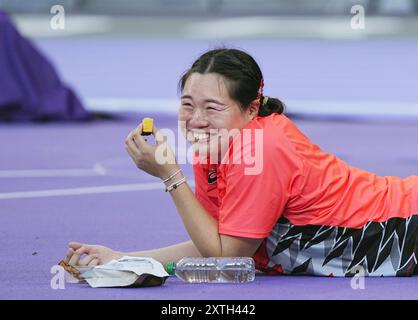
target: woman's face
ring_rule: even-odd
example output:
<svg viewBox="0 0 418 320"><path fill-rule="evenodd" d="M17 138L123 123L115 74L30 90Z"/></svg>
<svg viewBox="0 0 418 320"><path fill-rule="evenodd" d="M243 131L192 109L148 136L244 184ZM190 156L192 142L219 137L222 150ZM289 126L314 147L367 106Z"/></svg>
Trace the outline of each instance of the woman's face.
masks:
<svg viewBox="0 0 418 320"><path fill-rule="evenodd" d="M179 111L179 117L181 131L188 141L193 145L194 151L198 151L200 155L210 155L212 159L219 162L223 157L228 147L230 139L242 128L257 115L258 110L254 111L252 107L245 111L241 110L237 102L230 98L225 82L225 78L218 74L214 73L203 74L197 73L192 73L187 80L184 86L181 99L181 105Z"/></svg>

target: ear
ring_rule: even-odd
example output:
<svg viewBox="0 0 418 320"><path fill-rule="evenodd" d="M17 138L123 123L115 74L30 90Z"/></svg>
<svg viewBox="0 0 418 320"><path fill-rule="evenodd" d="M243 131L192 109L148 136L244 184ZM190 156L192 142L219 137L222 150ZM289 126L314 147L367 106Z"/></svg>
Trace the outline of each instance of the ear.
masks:
<svg viewBox="0 0 418 320"><path fill-rule="evenodd" d="M253 119L256 117L257 117L259 111L260 105L260 99L256 99L251 102L248 110L247 110L249 118L252 120Z"/></svg>

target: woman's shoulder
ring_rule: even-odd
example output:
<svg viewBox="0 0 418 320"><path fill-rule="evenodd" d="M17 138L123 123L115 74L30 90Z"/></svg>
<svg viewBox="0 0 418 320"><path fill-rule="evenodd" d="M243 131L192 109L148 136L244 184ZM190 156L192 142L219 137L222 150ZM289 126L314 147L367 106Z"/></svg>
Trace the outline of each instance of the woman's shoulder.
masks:
<svg viewBox="0 0 418 320"><path fill-rule="evenodd" d="M301 143L306 144L310 144L310 141L297 126L293 121L283 114L273 114L266 117L258 117L253 121L252 128L255 129L263 129L264 142L268 145L279 145L282 147L297 145Z"/></svg>
<svg viewBox="0 0 418 320"><path fill-rule="evenodd" d="M264 117L257 117L250 122L246 127L247 132L243 131L242 134L242 139L241 150L233 149L234 156L237 158L236 151L242 151L241 154L247 155L249 152L248 156L262 154L264 160L268 162L271 161L276 162L280 158L279 164L286 160L284 159L290 160L295 163L300 163L300 157L294 145L295 138L298 134L298 129L297 128L288 117L282 114L274 114ZM231 152L229 156L231 159Z"/></svg>
<svg viewBox="0 0 418 320"><path fill-rule="evenodd" d="M297 167L302 168L308 163L310 158L317 158L318 154L322 152L320 148L308 138L290 118L283 114L275 114L265 117L257 117L254 122L253 126L256 128L262 128L263 130L264 156L268 159L274 159L274 161L281 159L280 163L287 162L286 161Z"/></svg>
<svg viewBox="0 0 418 320"><path fill-rule="evenodd" d="M293 121L288 117L284 114L279 114L275 113L265 117L258 117L254 119L255 121L254 120L255 127L262 128L268 130L281 130L285 132L291 131L294 130L298 130L297 127Z"/></svg>
<svg viewBox="0 0 418 320"><path fill-rule="evenodd" d="M295 130L290 120L284 115L275 114L264 117L258 117L252 120L244 129L241 134L234 137L234 142L230 148L228 154L223 160L219 170L221 174L233 170L240 170L243 172L251 170L252 173L240 175L243 177L257 175L261 172L267 172L267 175L275 175L279 173L284 179L298 173L303 167L303 161L289 137L293 135L292 131ZM265 177L265 175L260 176Z"/></svg>

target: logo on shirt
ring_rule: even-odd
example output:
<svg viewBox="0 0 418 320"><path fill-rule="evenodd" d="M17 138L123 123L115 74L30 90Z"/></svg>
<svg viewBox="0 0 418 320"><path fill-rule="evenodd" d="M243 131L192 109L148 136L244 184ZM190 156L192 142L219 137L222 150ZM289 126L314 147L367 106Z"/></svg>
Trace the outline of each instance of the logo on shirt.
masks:
<svg viewBox="0 0 418 320"><path fill-rule="evenodd" d="M212 184L216 182L217 180L217 172L216 168L213 168L208 174L208 184Z"/></svg>

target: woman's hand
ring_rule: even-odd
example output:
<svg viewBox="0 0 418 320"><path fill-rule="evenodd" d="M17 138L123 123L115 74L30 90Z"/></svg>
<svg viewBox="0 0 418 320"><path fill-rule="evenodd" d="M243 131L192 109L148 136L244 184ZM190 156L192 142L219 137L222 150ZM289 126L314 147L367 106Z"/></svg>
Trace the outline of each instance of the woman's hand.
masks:
<svg viewBox="0 0 418 320"><path fill-rule="evenodd" d="M70 242L68 251L64 260L67 263L74 266L84 266L93 267L97 265L104 264L112 260L121 258L123 255L122 253L114 251L111 249L103 246L97 245L91 245L83 244L76 242Z"/></svg>
<svg viewBox="0 0 418 320"><path fill-rule="evenodd" d="M127 151L138 168L154 176L164 179L169 176L178 169L174 153L169 145L166 137L154 126L153 129L153 134L156 141L156 146L149 143L141 136L142 128L142 122L138 127L130 132L125 141Z"/></svg>

